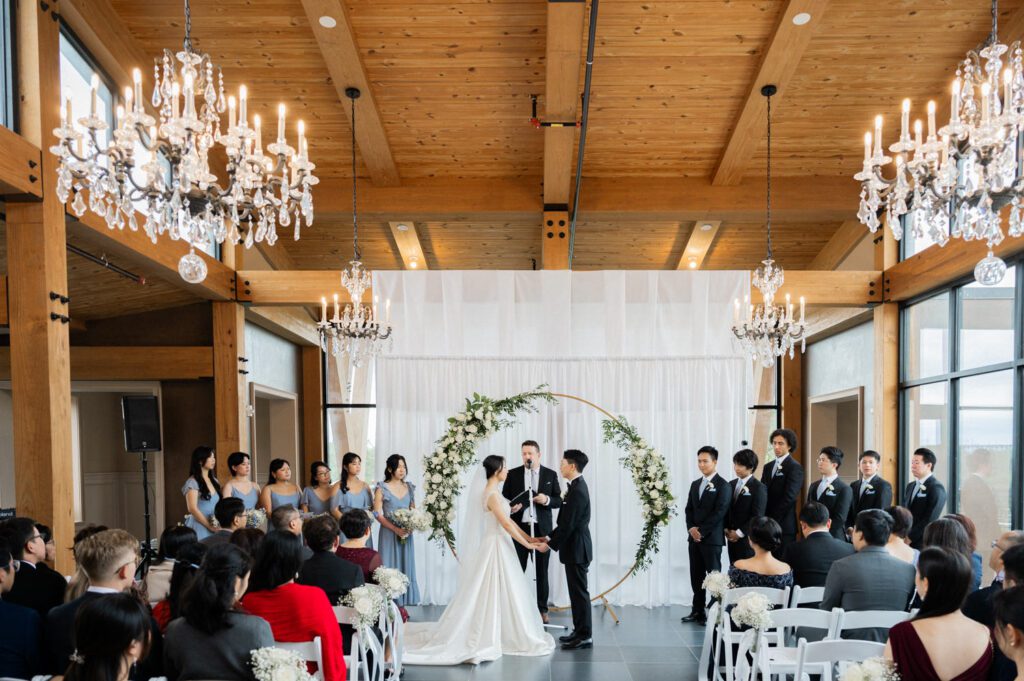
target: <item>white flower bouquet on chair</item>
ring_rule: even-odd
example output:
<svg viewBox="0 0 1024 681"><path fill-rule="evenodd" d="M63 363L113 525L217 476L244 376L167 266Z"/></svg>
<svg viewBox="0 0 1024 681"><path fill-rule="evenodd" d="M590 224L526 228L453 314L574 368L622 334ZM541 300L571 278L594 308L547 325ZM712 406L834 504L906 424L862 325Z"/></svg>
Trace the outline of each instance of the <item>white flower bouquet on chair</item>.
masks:
<svg viewBox="0 0 1024 681"><path fill-rule="evenodd" d="M840 681L900 681L900 677L892 663L882 658L877 657L868 659L860 663L848 665L843 671L840 677Z"/></svg>
<svg viewBox="0 0 1024 681"><path fill-rule="evenodd" d="M251 651L250 660L254 675L258 681L313 681L313 676L308 673L306 663L295 652L279 648L267 647Z"/></svg>
<svg viewBox="0 0 1024 681"><path fill-rule="evenodd" d="M403 596L407 591L410 581L408 577L399 570L382 566L377 568L373 573L373 577L379 587L385 592L385 596L388 601Z"/></svg>
<svg viewBox="0 0 1024 681"><path fill-rule="evenodd" d="M355 612L357 628L362 629L374 627L379 623L382 611L386 606L390 599L386 598L385 590L380 586L372 584L367 584L351 590L341 601L341 604L352 608Z"/></svg>
<svg viewBox="0 0 1024 681"><path fill-rule="evenodd" d="M728 575L718 571L714 571L707 574L702 584L702 588L710 595L714 602L724 604L724 594L733 586ZM720 606L717 611L715 626L721 624L724 609Z"/></svg>

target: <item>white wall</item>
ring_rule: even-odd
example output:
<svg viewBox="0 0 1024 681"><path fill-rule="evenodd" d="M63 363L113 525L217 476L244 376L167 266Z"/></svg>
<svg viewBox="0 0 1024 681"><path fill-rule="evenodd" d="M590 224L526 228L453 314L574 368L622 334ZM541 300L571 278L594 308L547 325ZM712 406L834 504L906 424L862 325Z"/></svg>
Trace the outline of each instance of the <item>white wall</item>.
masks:
<svg viewBox="0 0 1024 681"><path fill-rule="evenodd" d="M868 322L808 346L805 361L805 395L807 399L843 390L860 387L864 387L864 449L875 449L873 426L874 388L874 353L873 322Z"/></svg>
<svg viewBox="0 0 1024 681"><path fill-rule="evenodd" d="M301 393L301 352L298 346L248 322L245 326L245 348L246 356L249 360L247 367L249 373L247 377L248 382L262 385L297 394Z"/></svg>

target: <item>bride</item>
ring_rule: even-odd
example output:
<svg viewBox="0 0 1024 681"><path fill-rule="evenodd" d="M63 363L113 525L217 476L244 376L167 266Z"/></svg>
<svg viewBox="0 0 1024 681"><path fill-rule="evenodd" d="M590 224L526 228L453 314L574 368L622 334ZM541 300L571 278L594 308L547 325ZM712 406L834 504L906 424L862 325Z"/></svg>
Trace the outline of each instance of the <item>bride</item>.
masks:
<svg viewBox="0 0 1024 681"><path fill-rule="evenodd" d="M457 591L437 623L411 623L406 626L406 645L404 663L414 665L455 665L496 660L503 655L540 656L550 654L554 649L554 639L545 632L532 587L520 565L512 539L532 550L547 551L546 545L527 536L509 517L509 502L500 494L500 486L507 476L504 457L492 455L483 460L483 474L476 477L467 498L471 504L460 544L461 563Z"/></svg>

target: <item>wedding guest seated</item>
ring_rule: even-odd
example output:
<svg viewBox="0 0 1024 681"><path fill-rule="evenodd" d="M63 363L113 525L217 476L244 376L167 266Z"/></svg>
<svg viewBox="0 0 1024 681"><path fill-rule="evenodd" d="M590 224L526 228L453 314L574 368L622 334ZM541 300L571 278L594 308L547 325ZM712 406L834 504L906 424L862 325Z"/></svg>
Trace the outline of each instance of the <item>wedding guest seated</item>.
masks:
<svg viewBox="0 0 1024 681"><path fill-rule="evenodd" d="M1009 590L1024 584L1024 531L1006 532L995 542L990 559L990 565L997 574L997 580L992 586L981 589L969 595L962 608L964 615L992 629L995 629L995 598L1004 590ZM1017 664L997 648L994 655L990 677L991 681L1014 681L1017 677Z"/></svg>
<svg viewBox="0 0 1024 681"><path fill-rule="evenodd" d="M150 566L145 578L145 590L149 602L154 603L164 600L167 596L170 586L171 577L179 551L185 546L198 541L195 531L188 527L177 525L166 528L161 535L158 548L157 561Z"/></svg>
<svg viewBox="0 0 1024 681"><path fill-rule="evenodd" d="M50 611L44 623L44 637L46 644L46 663L49 673L57 674L63 671L76 647L75 626L76 615L83 606L110 594L123 593L132 588L138 563L139 541L131 534L119 528L98 533L82 541L76 548L76 556L89 581L88 589L82 596ZM162 639L157 623L150 618L151 637L149 642L153 654L140 666L134 678L141 679L162 676Z"/></svg>
<svg viewBox="0 0 1024 681"><path fill-rule="evenodd" d="M749 539L754 552L754 557L736 561L730 568L728 573L731 581L736 587L764 587L782 589L793 586L793 572L788 564L777 559L771 554L782 545L782 531L777 521L767 517L753 519L750 524Z"/></svg>
<svg viewBox="0 0 1024 681"><path fill-rule="evenodd" d="M851 544L833 537L829 530L831 522L829 509L819 502L807 502L800 512L799 519L803 540L786 546L783 552L783 559L792 567L795 584L801 587L817 587L824 586L830 568L834 561L852 555L855 551Z"/></svg>
<svg viewBox="0 0 1024 681"><path fill-rule="evenodd" d="M33 520L26 517L16 517L5 521L0 529L0 536L4 536L14 559L20 561L20 568L18 578L9 592L4 597L7 602L32 608L43 618L53 608L63 603L67 583L63 576L45 564L46 545Z"/></svg>
<svg viewBox="0 0 1024 681"><path fill-rule="evenodd" d="M236 531L231 536L230 543L238 547L244 551L251 557L255 556L266 534L260 529L247 527Z"/></svg>
<svg viewBox="0 0 1024 681"><path fill-rule="evenodd" d="M284 531L289 532L300 538L301 545L303 522L300 512L292 505L278 506L271 514L270 517L269 525L272 530ZM304 545L302 545L302 560L308 560L312 555L312 551Z"/></svg>
<svg viewBox="0 0 1024 681"><path fill-rule="evenodd" d="M211 535L201 541L205 544L210 545L227 543L235 531L245 528L247 519L245 505L242 499L234 497L223 497L217 503L214 510L214 515L220 528Z"/></svg>
<svg viewBox="0 0 1024 681"><path fill-rule="evenodd" d="M1008 662L1006 674L997 675L994 666L991 679L1005 679L1010 680L1024 678L1024 587L1019 586L1001 591L994 601L995 638L1002 656Z"/></svg>
<svg viewBox="0 0 1024 681"><path fill-rule="evenodd" d="M88 578L81 566L78 557L77 550L82 541L109 528L104 525L89 525L76 532L73 540L72 555L75 560L76 568L67 585L63 602L69 602L78 598L87 592L89 584Z"/></svg>
<svg viewBox="0 0 1024 681"><path fill-rule="evenodd" d="M983 574L983 557L977 549L977 531L975 523L967 516L959 513L954 513L943 516L945 518L951 519L957 522L962 526L966 533L970 550L970 558L974 579L972 580L971 591L974 592L980 588Z"/></svg>
<svg viewBox="0 0 1024 681"><path fill-rule="evenodd" d="M359 566L337 556L335 552L339 547L339 526L332 516L327 515L314 518L304 524L303 532L306 543L314 555L304 562L298 576L297 583L318 587L323 590L331 603L335 604L352 589L365 583L363 572Z"/></svg>
<svg viewBox="0 0 1024 681"><path fill-rule="evenodd" d="M64 681L127 681L133 670L141 669L152 653L151 640L150 617L144 606L133 594L112 594L89 602L81 607L74 624L74 638L78 645L70 661L61 671Z"/></svg>
<svg viewBox="0 0 1024 681"><path fill-rule="evenodd" d="M290 532L275 530L267 535L261 546L254 565L248 593L243 598L242 605L247 611L264 619L270 624L275 640L283 642L308 642L319 636L322 642L324 668L320 671L325 681L345 681L346 671L341 634L332 606L321 589L295 583L295 577L303 564L301 540Z"/></svg>
<svg viewBox="0 0 1024 681"><path fill-rule="evenodd" d="M830 611L837 606L849 611L890 610L905 610L914 590L914 566L891 555L885 548L891 532L892 518L880 509L869 509L859 513L855 521L853 536L853 543L857 553L834 562L827 576L824 595L820 605L821 609ZM888 632L884 627L843 632L844 638L885 642Z"/></svg>
<svg viewBox="0 0 1024 681"><path fill-rule="evenodd" d="M934 546L951 550L960 553L970 562L972 561L970 544L968 535L962 524L950 517L942 517L928 524L923 533L922 544L924 548ZM922 601L922 594L916 594L910 606L912 610L920 609Z"/></svg>
<svg viewBox="0 0 1024 681"><path fill-rule="evenodd" d="M885 509L893 521L892 530L886 546L887 551L895 557L906 562L916 565L919 551L910 546L908 536L913 523L913 517L910 511L902 506L893 506Z"/></svg>
<svg viewBox="0 0 1024 681"><path fill-rule="evenodd" d="M917 568L916 580L917 592L923 596L922 606L914 618L891 628L884 656L894 662L901 678L916 681L984 681L988 679L993 657L990 629L964 616L960 610L970 587L972 572L968 558L958 551L933 546L922 549Z"/></svg>
<svg viewBox="0 0 1024 681"><path fill-rule="evenodd" d="M372 520L362 509L352 509L343 514L340 525L344 540L335 552L339 557L360 567L366 583L374 583L373 572L383 564L380 555L376 550L367 547L372 527Z"/></svg>
<svg viewBox="0 0 1024 681"><path fill-rule="evenodd" d="M167 597L156 604L152 609L152 613L162 633L166 633L169 623L181 615L180 611L181 597L185 590L192 581L200 565L208 550L208 546L201 542L195 542L182 548L178 553L178 557L175 561Z"/></svg>
<svg viewBox="0 0 1024 681"><path fill-rule="evenodd" d="M181 616L169 624L165 644L165 666L168 678L183 681L199 679L219 679L225 681L256 681L249 663L252 650L275 646L270 626L264 619L244 612L240 607L240 597L248 589L252 559L237 547L229 543L210 547L190 585L181 596Z"/></svg>
<svg viewBox="0 0 1024 681"><path fill-rule="evenodd" d="M37 530L41 536L45 545L46 550L44 559L47 564L52 567L56 559L56 544L50 527L40 523L35 524Z"/></svg>
<svg viewBox="0 0 1024 681"><path fill-rule="evenodd" d="M5 600L15 581L21 565L13 558L9 545L0 538L0 678L30 679L40 669L41 619L36 611L27 607L10 603Z"/></svg>

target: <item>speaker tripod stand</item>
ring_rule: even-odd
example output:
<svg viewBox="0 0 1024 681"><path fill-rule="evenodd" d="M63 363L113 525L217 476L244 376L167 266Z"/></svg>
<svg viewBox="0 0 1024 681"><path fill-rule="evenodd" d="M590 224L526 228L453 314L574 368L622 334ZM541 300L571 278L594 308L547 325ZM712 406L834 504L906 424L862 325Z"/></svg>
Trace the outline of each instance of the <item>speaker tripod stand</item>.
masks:
<svg viewBox="0 0 1024 681"><path fill-rule="evenodd" d="M536 510L534 500L535 492L531 478L528 488L528 500L526 509L530 516L529 523L529 535L531 539L536 538L535 532L536 522ZM527 561L533 564L533 579L535 591L537 587L538 573L538 564L536 559L537 551L534 549L529 552ZM557 624L545 623L543 626L547 629L563 631L568 631L569 627Z"/></svg>

